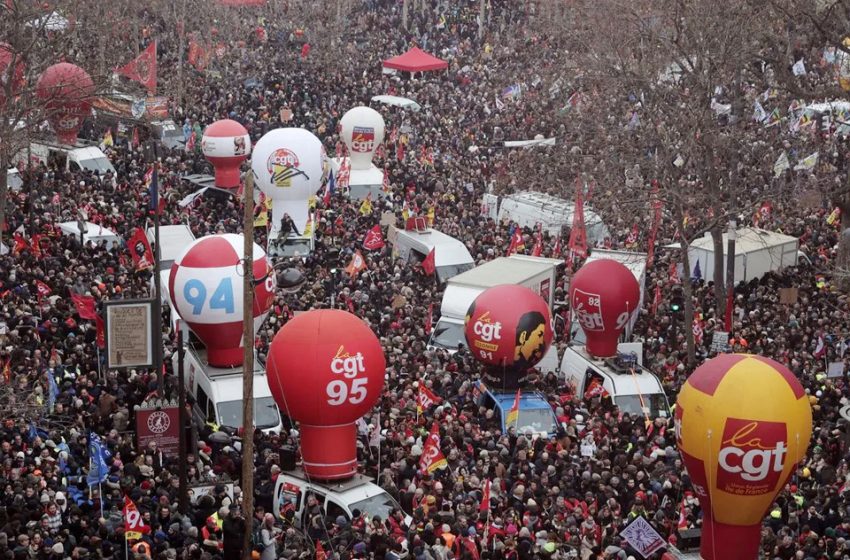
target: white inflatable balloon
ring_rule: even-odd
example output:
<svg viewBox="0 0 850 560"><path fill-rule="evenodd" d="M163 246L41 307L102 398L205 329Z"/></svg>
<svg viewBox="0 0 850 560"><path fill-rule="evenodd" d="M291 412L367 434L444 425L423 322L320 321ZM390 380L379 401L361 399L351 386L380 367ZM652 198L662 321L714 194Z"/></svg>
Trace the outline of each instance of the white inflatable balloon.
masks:
<svg viewBox="0 0 850 560"><path fill-rule="evenodd" d="M273 231L276 230L284 213L289 214L299 231L303 233L308 217L308 199L318 191L322 184L325 154L321 141L309 131L301 128L282 128L270 131L261 138L253 148L252 169L256 177L256 184L263 193L272 200L272 211Z"/></svg>
<svg viewBox="0 0 850 560"><path fill-rule="evenodd" d="M345 113L340 122L342 139L348 149L352 170L365 170L370 169L374 154L378 146L383 142L385 133L385 123L383 117L375 110L365 106L358 106Z"/></svg>

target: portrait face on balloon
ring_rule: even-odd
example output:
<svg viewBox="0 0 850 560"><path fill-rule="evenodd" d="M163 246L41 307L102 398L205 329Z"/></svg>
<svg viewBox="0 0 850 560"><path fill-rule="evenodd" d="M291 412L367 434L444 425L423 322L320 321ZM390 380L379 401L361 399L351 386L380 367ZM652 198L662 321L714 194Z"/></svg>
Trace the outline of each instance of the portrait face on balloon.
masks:
<svg viewBox="0 0 850 560"><path fill-rule="evenodd" d="M464 330L467 343L474 357L481 363L491 366L500 366L517 370L526 370L537 364L546 353L552 341L553 333L548 305L537 293L525 287L516 285L500 285L485 290L473 302L466 313Z"/></svg>

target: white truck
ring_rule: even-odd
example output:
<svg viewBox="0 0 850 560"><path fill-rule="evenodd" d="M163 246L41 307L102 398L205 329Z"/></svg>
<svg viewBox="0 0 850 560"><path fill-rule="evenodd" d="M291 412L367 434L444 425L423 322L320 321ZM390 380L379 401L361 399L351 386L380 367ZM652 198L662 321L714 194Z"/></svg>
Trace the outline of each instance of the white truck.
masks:
<svg viewBox="0 0 850 560"><path fill-rule="evenodd" d="M514 284L525 286L540 294L552 310L558 267L564 264L562 260L520 255L497 258L449 279L444 292L440 310L441 316L434 328L428 344L429 349L441 348L455 353L461 344L466 345L464 330L464 322L467 311L477 296L486 289L497 285ZM538 367L545 372L557 370L557 352L553 345Z"/></svg>
<svg viewBox="0 0 850 560"><path fill-rule="evenodd" d="M482 208L487 215L495 221L513 221L523 228L536 229L539 223L543 230L552 235L560 235L563 227L572 227L575 204L548 194L530 191L524 191L500 197L491 193L485 193ZM611 234L599 215L585 204L584 209L584 218L588 243L591 247L601 245Z"/></svg>
<svg viewBox="0 0 850 560"><path fill-rule="evenodd" d="M403 229L396 230L393 241L393 249L403 261L413 264L420 264L433 249L437 277L442 282L471 269L475 266L474 260L468 249L460 240L436 230L428 228L422 231Z"/></svg>
<svg viewBox="0 0 850 560"><path fill-rule="evenodd" d="M635 349L634 355L626 356L622 354L615 358L599 359L589 355L584 346L570 345L564 351L560 367L560 373L566 384L572 386L576 395L583 395L592 382L599 382L622 412L642 417L646 416L651 420L658 418L669 418L670 406L660 381L652 372L641 365L639 357L641 350L639 346ZM625 349L620 345L620 353Z"/></svg>
<svg viewBox="0 0 850 560"><path fill-rule="evenodd" d="M115 175L116 171L108 158L98 146L91 143L80 141L73 145L62 144L56 141L44 140L32 141L28 148L22 150L16 154L14 163L24 165L35 163L41 163L47 165L53 164L70 171L88 170L100 175L105 175L108 171Z"/></svg>

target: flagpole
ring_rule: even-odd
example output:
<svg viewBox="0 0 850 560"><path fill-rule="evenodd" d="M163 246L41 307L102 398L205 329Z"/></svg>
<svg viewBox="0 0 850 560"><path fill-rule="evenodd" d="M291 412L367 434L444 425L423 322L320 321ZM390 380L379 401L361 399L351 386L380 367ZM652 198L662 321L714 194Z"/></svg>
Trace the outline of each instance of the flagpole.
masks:
<svg viewBox="0 0 850 560"><path fill-rule="evenodd" d="M154 314L154 367L158 379L159 397L164 398L163 346L162 335L162 314L161 307L162 295L160 261L161 256L160 237L160 215L158 158L159 154L158 143L154 142L153 146L154 158L153 185L153 198L151 204L154 215L154 240L155 244L154 259L154 283L155 289Z"/></svg>

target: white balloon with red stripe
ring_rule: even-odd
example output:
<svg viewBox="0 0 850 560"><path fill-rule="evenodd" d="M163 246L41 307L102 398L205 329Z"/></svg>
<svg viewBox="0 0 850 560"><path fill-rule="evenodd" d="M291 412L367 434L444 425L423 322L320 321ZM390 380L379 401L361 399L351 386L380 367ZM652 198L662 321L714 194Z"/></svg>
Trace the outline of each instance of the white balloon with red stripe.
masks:
<svg viewBox="0 0 850 560"><path fill-rule="evenodd" d="M234 367L242 364L244 342L242 325L244 268L243 257L244 239L242 235L224 234L204 237L195 241L176 259L171 269L168 288L172 304L181 318L206 346L209 365L216 367ZM275 288L275 278L264 250L259 245L253 244L254 297L253 301L254 333L260 327L273 303Z"/></svg>

